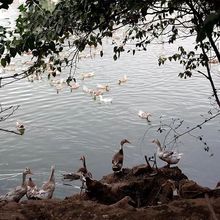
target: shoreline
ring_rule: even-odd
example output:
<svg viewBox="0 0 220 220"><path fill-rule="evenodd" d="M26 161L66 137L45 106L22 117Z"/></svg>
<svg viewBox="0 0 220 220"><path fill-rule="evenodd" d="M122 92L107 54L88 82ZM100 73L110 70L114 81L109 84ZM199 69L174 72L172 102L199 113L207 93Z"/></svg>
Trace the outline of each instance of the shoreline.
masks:
<svg viewBox="0 0 220 220"><path fill-rule="evenodd" d="M100 181L91 179L86 179L87 191L81 194L77 194L61 199L54 198L49 200L24 200L19 203L0 201L0 220L11 220L15 219L20 220L39 219L88 219L135 219L133 220L145 219L220 219L220 188L211 189L206 187L202 187L195 182L187 178L177 166L172 168L164 167L157 169L152 168L145 164L141 164L130 169L128 168L123 169L122 172L109 174L103 177Z"/></svg>

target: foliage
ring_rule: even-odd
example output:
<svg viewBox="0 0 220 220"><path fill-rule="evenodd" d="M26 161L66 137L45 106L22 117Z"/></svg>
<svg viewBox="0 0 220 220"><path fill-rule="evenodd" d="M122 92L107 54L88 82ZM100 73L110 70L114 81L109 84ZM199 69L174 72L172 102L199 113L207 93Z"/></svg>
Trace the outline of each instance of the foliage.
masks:
<svg viewBox="0 0 220 220"><path fill-rule="evenodd" d="M10 4L14 3L13 2L13 0L0 0L0 9L3 8L4 9L8 9Z"/></svg>
<svg viewBox="0 0 220 220"><path fill-rule="evenodd" d="M178 74L182 78L191 77L194 72L201 74L209 80L211 86L216 100L220 107L220 104L209 66L209 57L206 55L211 53L220 61L220 54L218 49L216 43L220 36L218 28L220 25L220 4L213 0L206 1L204 0L152 0L154 1L146 0L133 1L117 0L61 0L51 11L43 7L41 1L29 0L24 4L19 7L21 13L17 21L16 29L12 32L7 31L1 26L0 54L1 66L9 65L12 58L25 52L31 51L36 60L34 66L24 74L27 75L42 68L46 70L49 57L50 63L50 68L54 74L64 66L70 66L70 72L77 59L78 53L84 50L86 46L102 48L102 40L107 37L114 37L114 33L120 29L124 32L123 38L119 44L113 40L113 59L117 60L124 51L134 53L140 50L147 50L147 46L151 43L163 39L163 43L174 43L176 40L195 36L195 47L190 51L186 51L182 46L178 48L177 52L167 57L159 57L159 65L164 64L166 60L173 61L177 61L184 66L184 72ZM58 54L64 50L70 49L69 54L62 60ZM126 44L133 45L133 48L127 48ZM100 56L104 56L104 52L101 48ZM206 68L206 71L201 71L200 66Z"/></svg>

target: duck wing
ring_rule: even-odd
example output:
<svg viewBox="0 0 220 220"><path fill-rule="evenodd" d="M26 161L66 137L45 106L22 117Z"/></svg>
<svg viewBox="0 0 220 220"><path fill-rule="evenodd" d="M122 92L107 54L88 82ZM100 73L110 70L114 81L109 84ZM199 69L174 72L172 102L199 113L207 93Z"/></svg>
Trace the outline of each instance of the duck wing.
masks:
<svg viewBox="0 0 220 220"><path fill-rule="evenodd" d="M49 181L45 183L44 183L41 188L42 190L46 191L50 190L54 190L55 188L55 182L53 181Z"/></svg>
<svg viewBox="0 0 220 220"><path fill-rule="evenodd" d="M112 167L113 171L120 171L122 167L123 163L123 154L117 153L113 156L112 163Z"/></svg>
<svg viewBox="0 0 220 220"><path fill-rule="evenodd" d="M169 157L175 153L172 151L163 151L162 157L166 158Z"/></svg>
<svg viewBox="0 0 220 220"><path fill-rule="evenodd" d="M38 196L39 190L36 186L34 187L28 187L27 194L26 192L26 196L30 201L30 199L34 200L38 199L36 198L37 194Z"/></svg>
<svg viewBox="0 0 220 220"><path fill-rule="evenodd" d="M19 202L20 199L26 194L27 190L27 188L25 187L20 186L16 187L13 191L11 191L6 194L7 195L1 196L0 200L8 201L12 201Z"/></svg>
<svg viewBox="0 0 220 220"><path fill-rule="evenodd" d="M49 182L44 183L39 191L38 190L34 196L35 199L51 199L53 195L54 189L55 191L55 183L52 181L47 181Z"/></svg>
<svg viewBox="0 0 220 220"><path fill-rule="evenodd" d="M112 159L112 164L116 164L123 163L123 154L122 154L118 152L118 153L115 154Z"/></svg>

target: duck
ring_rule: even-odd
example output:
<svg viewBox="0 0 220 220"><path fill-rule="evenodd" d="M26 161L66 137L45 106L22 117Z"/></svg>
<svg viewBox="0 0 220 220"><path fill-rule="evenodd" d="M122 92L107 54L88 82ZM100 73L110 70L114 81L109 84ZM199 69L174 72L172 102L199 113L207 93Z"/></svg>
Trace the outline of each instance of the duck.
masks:
<svg viewBox="0 0 220 220"><path fill-rule="evenodd" d="M93 90L92 93L94 96L104 95L102 94L104 93L103 90L99 89L95 90Z"/></svg>
<svg viewBox="0 0 220 220"><path fill-rule="evenodd" d="M18 186L13 190L7 193L6 195L0 196L0 201L10 201L19 202L20 200L27 192L26 176L28 175L32 175L32 173L30 169L31 168L25 168L25 169L22 174L22 182L20 186Z"/></svg>
<svg viewBox="0 0 220 220"><path fill-rule="evenodd" d="M24 134L25 128L24 124L20 122L16 121L16 127L19 132L21 135Z"/></svg>
<svg viewBox="0 0 220 220"><path fill-rule="evenodd" d="M78 171L78 173L80 173L85 176L89 176L87 177L92 178L92 175L87 169L86 163L85 156L83 156L79 159L83 162L83 167L81 167Z"/></svg>
<svg viewBox="0 0 220 220"><path fill-rule="evenodd" d="M90 78L94 76L96 74L93 72L89 72L87 73L81 73L82 79L83 80L86 78Z"/></svg>
<svg viewBox="0 0 220 220"><path fill-rule="evenodd" d="M97 84L96 88L97 86L97 88L102 90L109 91L110 90L109 85L105 84Z"/></svg>
<svg viewBox="0 0 220 220"><path fill-rule="evenodd" d="M123 147L125 143L129 143L131 142L126 139L123 139L120 143L120 147L119 151L115 154L114 155L112 159L112 170L115 172L117 172L121 170L123 165L123 160L124 156L123 151Z"/></svg>
<svg viewBox="0 0 220 220"><path fill-rule="evenodd" d="M93 92L93 90L88 88L87 86L83 85L83 89L82 87L83 92L90 94L94 93Z"/></svg>
<svg viewBox="0 0 220 220"><path fill-rule="evenodd" d="M61 78L57 79L52 79L50 82L51 85L54 86L61 85L65 85L66 84L66 80L64 78Z"/></svg>
<svg viewBox="0 0 220 220"><path fill-rule="evenodd" d="M77 180L81 178L83 176L81 175L86 176L87 176L91 178L92 178L92 175L87 169L85 156L81 156L80 159L83 163L83 166L76 171L77 172L71 173L63 174L63 179L67 179L71 181L73 180Z"/></svg>
<svg viewBox="0 0 220 220"><path fill-rule="evenodd" d="M103 98L103 96L101 95L98 96L100 100L100 102L107 103L112 103L113 98Z"/></svg>
<svg viewBox="0 0 220 220"><path fill-rule="evenodd" d="M87 169L86 163L85 156L83 156L79 159L83 162L83 166L81 168L80 167L76 173L73 173L63 174L63 178L65 179L69 179L70 181L72 180L76 180L80 179L82 183L80 194L81 194L83 189L85 189L86 179L87 178L92 179L92 174Z"/></svg>
<svg viewBox="0 0 220 220"><path fill-rule="evenodd" d="M78 89L80 86L80 84L76 82L73 82L69 84L69 85L71 89L71 91L74 89Z"/></svg>
<svg viewBox="0 0 220 220"><path fill-rule="evenodd" d="M127 75L125 73L122 79L119 79L118 84L121 85L123 83L127 82Z"/></svg>
<svg viewBox="0 0 220 220"><path fill-rule="evenodd" d="M83 168L82 166L78 171L79 174L80 172L80 179L82 183L80 194L81 194L83 189L85 189L86 179L87 178L88 178L92 179L92 175L87 169L85 158L85 156L83 156L79 159L82 160L83 164Z"/></svg>
<svg viewBox="0 0 220 220"><path fill-rule="evenodd" d="M35 196L34 194L33 197L35 199L51 199L53 195L55 188L55 179L54 174L55 170L55 166L51 166L51 171L48 181L43 184L39 190L35 192Z"/></svg>
<svg viewBox="0 0 220 220"><path fill-rule="evenodd" d="M156 140L153 140L152 143L155 143L157 146L157 156L162 160L166 162L167 162L167 165L169 168L170 164L177 164L181 158L183 154L181 153L180 153L173 151L165 151L162 147L160 142L157 138Z"/></svg>
<svg viewBox="0 0 220 220"><path fill-rule="evenodd" d="M216 187L214 188L220 189L220 180L216 185Z"/></svg>
<svg viewBox="0 0 220 220"><path fill-rule="evenodd" d="M27 190L26 197L29 199L34 199L35 197L39 192L39 190L36 184L36 182L35 184L30 176L29 178L26 184L27 184Z"/></svg>
<svg viewBox="0 0 220 220"><path fill-rule="evenodd" d="M140 118L145 119L149 122L150 122L149 117L152 116L151 113L142 111L143 110L139 110L138 115Z"/></svg>

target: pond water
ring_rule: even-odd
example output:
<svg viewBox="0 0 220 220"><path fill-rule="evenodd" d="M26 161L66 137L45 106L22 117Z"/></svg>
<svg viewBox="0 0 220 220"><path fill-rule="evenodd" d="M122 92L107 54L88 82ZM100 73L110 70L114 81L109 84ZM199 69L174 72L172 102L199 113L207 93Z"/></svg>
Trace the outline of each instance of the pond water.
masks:
<svg viewBox="0 0 220 220"><path fill-rule="evenodd" d="M71 92L67 86L57 93L55 87L51 85L46 76L39 80L32 82L25 79L6 86L0 89L0 96L1 104L5 107L12 105L20 105L19 109L7 120L1 123L1 128L16 130L15 124L17 120L22 121L26 128L25 134L21 136L10 133L0 132L1 141L0 150L0 193L5 193L10 189L20 184L21 178L20 172L27 166L34 171L33 180L39 185L48 178L51 165L56 164L56 185L55 196L63 198L79 191L80 181L71 182L72 186L63 185L61 173L76 171L81 166L80 155L86 155L87 165L94 178L98 179L111 172L111 163L112 155L118 150L120 141L125 137L132 142L124 148L125 156L124 167L130 167L144 162L144 155L153 156L156 147L151 142L155 137L163 141L165 133L159 134L157 130L161 121L168 124L172 123L172 119L180 118L184 120L180 130L184 131L187 127L192 127L203 121L202 114L206 116L211 107L209 98L211 91L208 81L202 78L194 77L187 79L181 79L177 77L182 68L176 63L168 63L163 66L158 66L158 56L170 54L175 51L178 45L151 45L147 52L139 52L134 56L130 54L123 54L117 62L112 59L112 46L110 40L105 40L104 45L104 54L102 58L98 55L93 58L89 57L79 60L76 78L80 84L80 88ZM192 133L196 135L202 135L210 148L208 153L204 151L204 145L192 136L186 135L179 140L178 150L184 154L178 165L189 178L198 181L199 184L213 188L220 178L219 171L219 163L220 147L219 132L220 126L218 117L208 123L200 129ZM107 83L110 87L110 91L103 96L113 98L113 102L109 104L101 103L82 91L82 86L85 85L90 88L94 88L99 83ZM25 56L16 59L12 68L4 71L19 71L25 67L24 61L31 57ZM152 113L151 124L137 116L139 109ZM95 72L95 76L89 79L80 80L80 72ZM118 81L125 73L129 80L122 85L118 85ZM65 79L69 70L65 69L60 77ZM213 65L212 70L218 75L218 65ZM188 42L178 42L189 48L192 44ZM163 162L158 160L158 165L163 166ZM215 155L210 157L211 152Z"/></svg>

